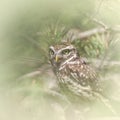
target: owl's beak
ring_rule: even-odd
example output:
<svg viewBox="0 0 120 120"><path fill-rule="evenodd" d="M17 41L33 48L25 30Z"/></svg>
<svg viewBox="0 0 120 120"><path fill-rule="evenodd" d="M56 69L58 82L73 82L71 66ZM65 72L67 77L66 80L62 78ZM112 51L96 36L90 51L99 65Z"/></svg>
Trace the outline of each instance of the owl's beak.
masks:
<svg viewBox="0 0 120 120"><path fill-rule="evenodd" d="M56 54L55 59L55 61L58 62L59 58Z"/></svg>
<svg viewBox="0 0 120 120"><path fill-rule="evenodd" d="M62 57L61 55L56 55L55 58L55 62L57 63L61 61Z"/></svg>

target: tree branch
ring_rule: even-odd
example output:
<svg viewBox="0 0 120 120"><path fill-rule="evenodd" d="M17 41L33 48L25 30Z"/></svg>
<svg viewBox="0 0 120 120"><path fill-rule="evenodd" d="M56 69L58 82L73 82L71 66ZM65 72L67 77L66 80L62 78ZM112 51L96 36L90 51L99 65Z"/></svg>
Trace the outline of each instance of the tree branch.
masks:
<svg viewBox="0 0 120 120"><path fill-rule="evenodd" d="M88 38L97 34L103 34L109 32L107 31L112 31L118 33L120 33L120 25L116 25L115 27L111 28L106 27L104 24L99 22L99 25L100 23L103 27L104 26L104 28L102 27L98 28L94 28L87 31L81 32L77 29L72 29L68 31L67 35L63 38L62 42L66 42L66 41L70 40L70 42L72 42L76 40L77 39L84 40Z"/></svg>
<svg viewBox="0 0 120 120"><path fill-rule="evenodd" d="M72 30L68 31L67 35L65 36L65 38L62 40L62 42L66 42L66 40L70 40L70 42L72 42L77 39L83 40L89 37L90 37L97 34L101 34L107 32L107 30L103 28L95 28L84 32L80 32L77 30L76 29L72 29ZM78 32L77 31L78 31Z"/></svg>

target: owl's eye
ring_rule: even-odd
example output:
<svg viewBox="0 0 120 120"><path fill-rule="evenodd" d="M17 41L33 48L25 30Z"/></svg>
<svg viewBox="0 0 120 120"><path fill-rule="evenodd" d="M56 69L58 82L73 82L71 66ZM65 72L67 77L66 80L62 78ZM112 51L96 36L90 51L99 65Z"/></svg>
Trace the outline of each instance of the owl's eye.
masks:
<svg viewBox="0 0 120 120"><path fill-rule="evenodd" d="M64 50L62 52L63 55L66 55L70 53L70 50L68 49Z"/></svg>
<svg viewBox="0 0 120 120"><path fill-rule="evenodd" d="M52 50L49 51L50 55L54 55L54 51Z"/></svg>

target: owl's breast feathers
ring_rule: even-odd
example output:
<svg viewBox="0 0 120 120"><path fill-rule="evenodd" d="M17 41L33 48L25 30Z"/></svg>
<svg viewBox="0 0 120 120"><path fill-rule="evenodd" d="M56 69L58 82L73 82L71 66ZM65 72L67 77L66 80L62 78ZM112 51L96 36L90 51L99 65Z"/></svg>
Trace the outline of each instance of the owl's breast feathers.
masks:
<svg viewBox="0 0 120 120"><path fill-rule="evenodd" d="M96 91L99 85L99 80L98 82L96 71L95 73L94 69L85 63L85 61L84 61L79 58L76 58L72 59L69 61L65 63L67 64L62 64L64 65L60 67L59 72L61 75L62 81L63 83L70 82L75 84L78 85L76 88L79 86L84 87L88 87L86 88L90 87L91 90L95 90Z"/></svg>

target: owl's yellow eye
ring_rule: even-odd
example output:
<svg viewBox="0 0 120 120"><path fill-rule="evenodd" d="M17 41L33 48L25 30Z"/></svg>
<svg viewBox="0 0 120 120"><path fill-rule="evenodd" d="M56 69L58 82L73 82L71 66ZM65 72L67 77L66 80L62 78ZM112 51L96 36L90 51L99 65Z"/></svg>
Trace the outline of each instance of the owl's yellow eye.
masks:
<svg viewBox="0 0 120 120"><path fill-rule="evenodd" d="M70 53L70 50L68 49L65 50L64 51L63 49L62 54L66 55Z"/></svg>
<svg viewBox="0 0 120 120"><path fill-rule="evenodd" d="M54 51L52 50L49 51L50 55L54 55Z"/></svg>

